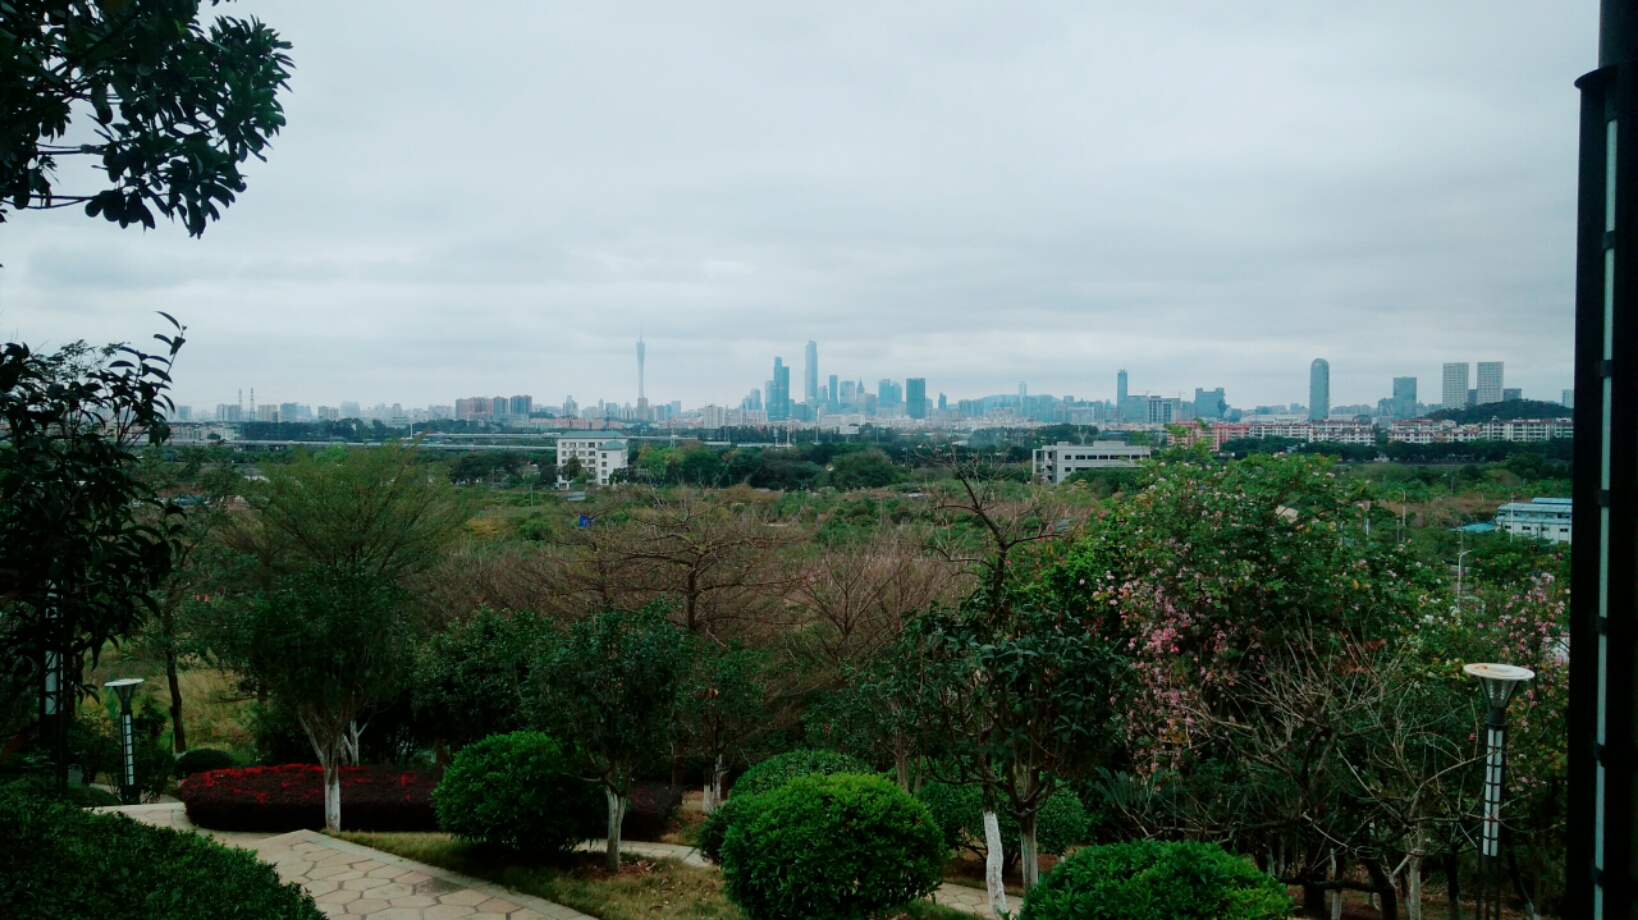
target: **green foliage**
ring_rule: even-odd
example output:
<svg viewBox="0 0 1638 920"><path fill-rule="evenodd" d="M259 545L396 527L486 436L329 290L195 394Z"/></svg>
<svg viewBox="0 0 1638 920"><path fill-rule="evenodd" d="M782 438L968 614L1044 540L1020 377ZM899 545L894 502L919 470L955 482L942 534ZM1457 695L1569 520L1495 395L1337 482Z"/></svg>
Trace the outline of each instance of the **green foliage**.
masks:
<svg viewBox="0 0 1638 920"><path fill-rule="evenodd" d="M573 745L580 767L597 777L612 802L619 802L619 811L611 807L607 835L611 844L610 869L618 870L618 851L612 846L619 836L621 814L638 766L672 730L672 718L694 650L688 636L669 622L662 606L652 605L637 611L607 611L574 623L560 642L543 657L537 672L537 684L545 690L540 699L539 720Z"/></svg>
<svg viewBox="0 0 1638 920"><path fill-rule="evenodd" d="M230 769L239 766L237 759L228 751L210 748L192 748L175 758L174 773L177 778L185 778L194 774L219 769Z"/></svg>
<svg viewBox="0 0 1638 920"><path fill-rule="evenodd" d="M730 827L751 810L754 796L736 795L716 807L707 817L700 830L696 843L702 856L712 863L720 864L722 860L722 848Z"/></svg>
<svg viewBox="0 0 1638 920"><path fill-rule="evenodd" d="M593 785L568 773L570 762L560 745L544 733L523 731L489 737L463 748L432 794L440 828L463 840L494 845L513 852L536 854L562 852L594 834L603 815L603 800Z"/></svg>
<svg viewBox="0 0 1638 920"><path fill-rule="evenodd" d="M849 774L866 774L874 772L868 764L856 757L825 749L799 749L774 756L751 767L736 780L732 788L734 798L757 796L779 788L799 777L814 775Z"/></svg>
<svg viewBox="0 0 1638 920"><path fill-rule="evenodd" d="M1145 840L1083 849L1057 866L1041 883L1029 892L1020 920L1279 920L1288 916L1292 906L1283 886L1250 864L1211 844L1163 842Z"/></svg>
<svg viewBox="0 0 1638 920"><path fill-rule="evenodd" d="M324 916L298 885L281 883L273 867L258 860L251 852L217 845L204 836L140 824L122 815L95 814L8 790L0 790L0 900L9 916L62 920L150 920L320 920Z"/></svg>
<svg viewBox="0 0 1638 920"><path fill-rule="evenodd" d="M1508 420L1523 419L1550 419L1571 417L1574 411L1559 403L1535 400L1519 399L1468 407L1435 410L1428 417L1434 420L1451 420L1461 424L1481 424L1496 419Z"/></svg>
<svg viewBox="0 0 1638 920"><path fill-rule="evenodd" d="M722 864L727 894L751 920L781 920L797 916L814 920L857 920L920 898L939 887L948 853L939 830L925 807L890 781L871 775L803 776L756 798L744 816L730 827L722 848Z"/></svg>
<svg viewBox="0 0 1638 920"><path fill-rule="evenodd" d="M960 785L933 781L924 784L915 796L928 807L938 824L949 849L966 848L979 855L985 852L981 790L975 785ZM1037 816L1036 832L1038 852L1061 856L1072 846L1086 842L1091 823L1084 805L1074 793L1066 789L1061 789L1044 802ZM1009 865L1018 858L1020 847L1019 823L1009 809L1001 808L997 815L1003 842L1003 849Z"/></svg>
<svg viewBox="0 0 1638 920"><path fill-rule="evenodd" d="M904 470L896 466L886 454L876 448L838 455L832 462L827 482L836 489L848 490L870 488L881 488L902 480L904 476Z"/></svg>
<svg viewBox="0 0 1638 920"><path fill-rule="evenodd" d="M491 735L521 729L527 724L525 694L531 669L546 649L551 635L545 621L526 612L502 613L482 606L472 617L452 623L446 630L435 634L417 649L411 686L418 730L455 748Z"/></svg>
<svg viewBox="0 0 1638 920"><path fill-rule="evenodd" d="M167 438L169 368L183 340L157 336L170 350L156 357L124 346L93 350L78 342L52 354L37 354L19 342L7 344L0 351L0 510L0 739L33 721L48 653L62 656L67 708L71 711L84 690L83 660L95 661L105 645L133 634L152 605L152 593L172 566L172 546L182 509L165 501L140 477L139 444L162 444Z"/></svg>
<svg viewBox="0 0 1638 920"><path fill-rule="evenodd" d="M290 45L262 23L222 17L202 26L199 0L143 0L120 3L89 3L49 0L1 7L0 80L0 198L14 208L47 208L85 201L87 214L129 225L155 226L154 210L183 224L194 237L246 188L239 166L253 156L261 159L271 137L286 123L276 94L288 86ZM56 195L53 185L59 157L96 155L111 187L92 195ZM75 116L88 117L93 143L72 146L54 143L69 134Z"/></svg>

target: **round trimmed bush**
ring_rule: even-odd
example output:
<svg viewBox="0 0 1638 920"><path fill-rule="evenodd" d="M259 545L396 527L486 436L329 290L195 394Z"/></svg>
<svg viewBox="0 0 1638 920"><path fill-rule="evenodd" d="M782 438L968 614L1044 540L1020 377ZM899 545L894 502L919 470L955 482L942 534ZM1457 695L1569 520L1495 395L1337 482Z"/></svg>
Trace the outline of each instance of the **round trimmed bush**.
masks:
<svg viewBox="0 0 1638 920"><path fill-rule="evenodd" d="M774 756L753 766L738 778L731 788L731 796L753 796L776 789L797 776L839 774L866 774L874 772L868 764L856 757L826 749L799 749Z"/></svg>
<svg viewBox="0 0 1638 920"><path fill-rule="evenodd" d="M814 920L861 920L875 912L904 905L937 889L948 854L940 831L926 807L889 780L873 775L832 774L796 777L777 789L748 799L739 818L729 826L722 847L722 866L727 896L752 920L783 920L797 916Z"/></svg>
<svg viewBox="0 0 1638 920"><path fill-rule="evenodd" d="M236 758L229 751L207 748L191 748L175 758L174 772L177 778L186 778L194 774L220 769L232 769L239 765Z"/></svg>
<svg viewBox="0 0 1638 920"><path fill-rule="evenodd" d="M728 829L748 808L754 797L742 795L731 798L717 806L707 817L701 828L697 842L697 846L701 855L710 862L720 864L722 860L722 846L726 838Z"/></svg>
<svg viewBox="0 0 1638 920"><path fill-rule="evenodd" d="M1283 886L1247 862L1212 844L1144 841L1085 848L1056 866L1029 894L1019 920L1284 920L1293 906Z"/></svg>
<svg viewBox="0 0 1638 920"><path fill-rule="evenodd" d="M498 846L517 853L546 853L562 851L596 834L606 822L605 798L592 784L568 774L567 756L556 741L540 732L516 732L488 737L461 750L431 796L440 828L461 839Z"/></svg>

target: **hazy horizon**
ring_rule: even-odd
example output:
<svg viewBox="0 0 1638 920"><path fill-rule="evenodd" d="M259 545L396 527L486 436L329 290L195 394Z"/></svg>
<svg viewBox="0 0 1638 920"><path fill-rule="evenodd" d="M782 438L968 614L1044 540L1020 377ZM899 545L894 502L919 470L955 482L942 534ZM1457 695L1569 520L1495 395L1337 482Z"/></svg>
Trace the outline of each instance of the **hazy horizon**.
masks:
<svg viewBox="0 0 1638 920"><path fill-rule="evenodd" d="M146 339L169 311L190 326L174 396L202 412L254 386L259 402L450 404L460 396L530 394L541 404L636 400L635 338L644 335L649 400L734 405L784 357L800 397L804 343L818 341L820 380L926 377L929 397L1030 391L1108 400L1124 367L1134 392L1185 396L1221 385L1235 407L1307 401L1309 362L1330 361L1332 404L1375 403L1397 376L1418 376L1420 401L1438 402L1442 362L1501 360L1525 397L1554 401L1570 385L1578 77L1596 65L1597 4L1387 2L1362 9L1198 2L833 4L787 8L748 3L548 5L497 1L475 6L237 2L216 10L264 19L295 45L287 125L237 203L197 242L173 224L143 234L68 211L10 214L0 228L0 333L37 345Z"/></svg>

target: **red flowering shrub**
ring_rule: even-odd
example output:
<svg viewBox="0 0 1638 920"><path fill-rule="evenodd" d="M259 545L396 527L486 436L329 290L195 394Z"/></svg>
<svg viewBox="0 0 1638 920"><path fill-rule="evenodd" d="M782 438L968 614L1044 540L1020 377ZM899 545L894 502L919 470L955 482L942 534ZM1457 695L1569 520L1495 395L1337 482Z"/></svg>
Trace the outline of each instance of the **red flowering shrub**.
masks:
<svg viewBox="0 0 1638 920"><path fill-rule="evenodd" d="M196 826L219 830L284 832L301 829L318 830L324 828L322 768L316 765L293 764L280 766L214 770L190 776L181 783L180 792L190 821ZM438 830L430 795L440 776L435 772L402 771L389 767L341 767L341 807L343 828L350 830L391 831L423 831Z"/></svg>

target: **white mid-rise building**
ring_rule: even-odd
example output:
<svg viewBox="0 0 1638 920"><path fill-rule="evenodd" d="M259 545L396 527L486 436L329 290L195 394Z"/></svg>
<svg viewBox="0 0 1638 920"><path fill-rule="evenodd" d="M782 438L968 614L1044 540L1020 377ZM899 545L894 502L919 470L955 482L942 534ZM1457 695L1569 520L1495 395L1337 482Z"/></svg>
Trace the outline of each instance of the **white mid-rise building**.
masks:
<svg viewBox="0 0 1638 920"><path fill-rule="evenodd" d="M578 459L587 478L599 485L607 485L614 471L626 468L628 464L628 449L625 441L594 438L560 438L557 443L558 486L565 488L571 481L562 474L570 459Z"/></svg>
<svg viewBox="0 0 1638 920"><path fill-rule="evenodd" d="M1033 478L1059 485L1071 474L1085 470L1108 468L1133 468L1138 462L1151 456L1151 447L1144 445L1131 445L1117 441L1097 441L1090 445L1075 445L1060 443L1035 450L1033 456Z"/></svg>
<svg viewBox="0 0 1638 920"><path fill-rule="evenodd" d="M1536 498L1529 502L1512 502L1499 506L1495 522L1498 528L1516 536L1524 536L1557 543L1570 543L1572 538L1572 499L1562 498Z"/></svg>

